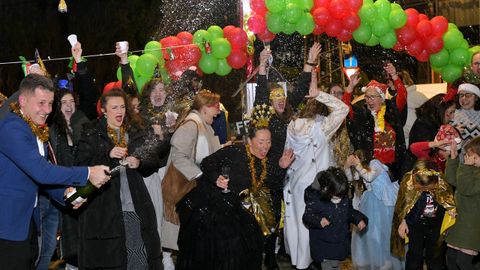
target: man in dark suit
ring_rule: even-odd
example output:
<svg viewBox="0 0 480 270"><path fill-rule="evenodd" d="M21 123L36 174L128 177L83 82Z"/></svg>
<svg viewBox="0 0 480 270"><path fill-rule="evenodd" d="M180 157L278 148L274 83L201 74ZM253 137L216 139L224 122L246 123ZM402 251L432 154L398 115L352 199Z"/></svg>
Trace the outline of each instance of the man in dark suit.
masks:
<svg viewBox="0 0 480 270"><path fill-rule="evenodd" d="M52 199L64 204L65 187L72 186L83 186L89 181L98 188L111 178L107 175L109 168L105 166L83 167L75 167L71 168L56 166L47 161L48 151L48 131L45 124L47 118L52 109L54 94L53 81L43 76L32 73L22 80L19 91L18 103L14 103L13 112L8 113L4 119L0 121L0 261L0 265L9 269L33 269L35 256L37 252L35 227L32 218L33 209L37 204L39 187L45 187Z"/></svg>

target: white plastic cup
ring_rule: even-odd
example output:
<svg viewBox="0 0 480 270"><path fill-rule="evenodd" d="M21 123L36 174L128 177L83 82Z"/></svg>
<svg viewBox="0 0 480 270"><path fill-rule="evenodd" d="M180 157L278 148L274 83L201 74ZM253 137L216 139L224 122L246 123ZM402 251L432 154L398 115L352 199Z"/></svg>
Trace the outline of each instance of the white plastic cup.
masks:
<svg viewBox="0 0 480 270"><path fill-rule="evenodd" d="M123 53L127 53L129 48L129 44L128 41L119 41L118 44L120 48L122 54Z"/></svg>
<svg viewBox="0 0 480 270"><path fill-rule="evenodd" d="M67 38L70 43L73 48L78 41L77 38L77 36L78 35L72 34L67 37Z"/></svg>

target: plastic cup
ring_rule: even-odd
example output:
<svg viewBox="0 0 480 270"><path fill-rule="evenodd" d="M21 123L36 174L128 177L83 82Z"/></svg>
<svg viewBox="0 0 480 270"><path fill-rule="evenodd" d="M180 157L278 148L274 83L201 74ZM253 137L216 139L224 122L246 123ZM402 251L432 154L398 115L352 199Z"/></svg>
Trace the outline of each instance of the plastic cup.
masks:
<svg viewBox="0 0 480 270"><path fill-rule="evenodd" d="M129 45L128 41L119 41L118 44L120 47L121 53L127 53L128 51L129 46L127 45Z"/></svg>
<svg viewBox="0 0 480 270"><path fill-rule="evenodd" d="M67 38L70 43L72 47L76 45L75 44L79 41L77 39L77 35L73 34L72 34L67 37Z"/></svg>

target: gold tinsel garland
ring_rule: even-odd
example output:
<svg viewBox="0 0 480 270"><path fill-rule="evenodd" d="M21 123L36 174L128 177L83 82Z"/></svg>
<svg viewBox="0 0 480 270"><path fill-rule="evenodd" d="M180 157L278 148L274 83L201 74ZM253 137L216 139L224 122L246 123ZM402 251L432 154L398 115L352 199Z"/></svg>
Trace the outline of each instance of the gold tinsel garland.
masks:
<svg viewBox="0 0 480 270"><path fill-rule="evenodd" d="M48 142L49 136L49 130L47 125L45 124L40 126L36 124L28 117L23 114L20 110L20 108L17 102L15 102L10 104L10 108L12 109L12 112L16 114L24 120L29 126L34 134L44 143Z"/></svg>
<svg viewBox="0 0 480 270"><path fill-rule="evenodd" d="M126 134L124 126L120 126L120 138L117 137L117 133L115 129L111 128L107 123L107 131L108 135L112 140L113 141L115 146L122 147L124 148L127 147L126 138Z"/></svg>

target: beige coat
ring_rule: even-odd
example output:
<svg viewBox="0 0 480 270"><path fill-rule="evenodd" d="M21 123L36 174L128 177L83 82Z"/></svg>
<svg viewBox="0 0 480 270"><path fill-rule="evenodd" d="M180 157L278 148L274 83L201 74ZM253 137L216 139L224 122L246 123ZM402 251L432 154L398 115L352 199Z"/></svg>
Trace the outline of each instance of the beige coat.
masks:
<svg viewBox="0 0 480 270"><path fill-rule="evenodd" d="M202 173L199 166L203 158L217 151L220 147L219 139L214 134L213 128L201 118L198 111L193 110L186 118L184 123L175 131L171 139L171 150L167 168L171 161L174 165L187 179L192 180L198 178ZM161 239L162 247L171 249L178 250L177 242L178 236L179 226L169 222L164 219L161 228Z"/></svg>

